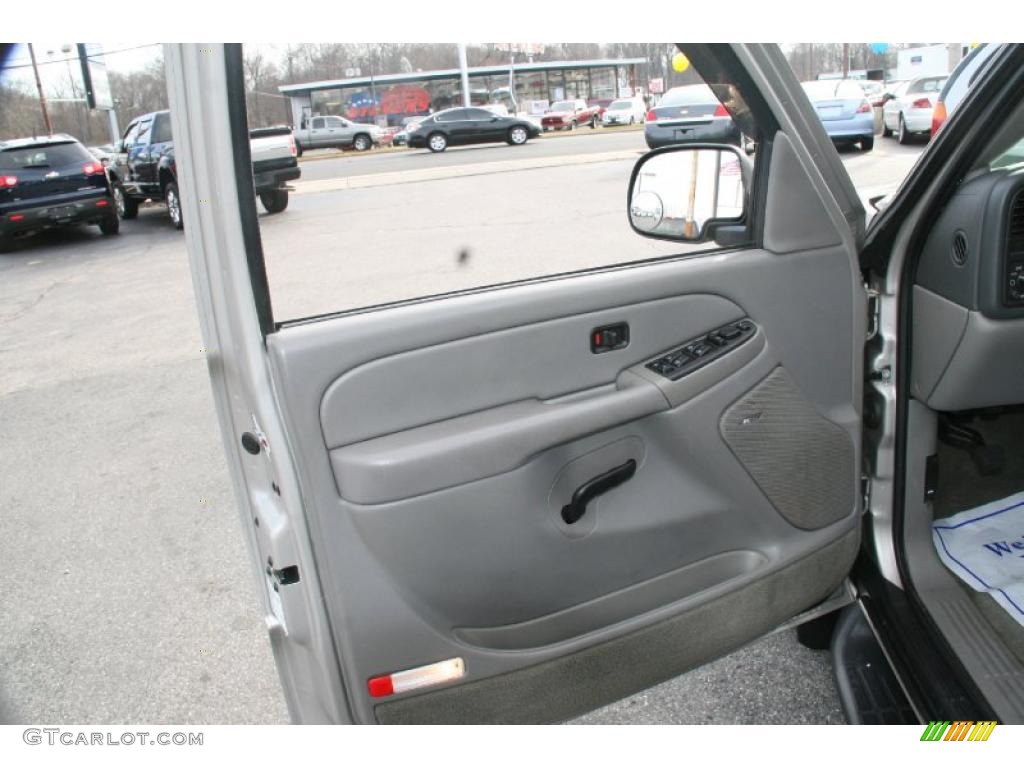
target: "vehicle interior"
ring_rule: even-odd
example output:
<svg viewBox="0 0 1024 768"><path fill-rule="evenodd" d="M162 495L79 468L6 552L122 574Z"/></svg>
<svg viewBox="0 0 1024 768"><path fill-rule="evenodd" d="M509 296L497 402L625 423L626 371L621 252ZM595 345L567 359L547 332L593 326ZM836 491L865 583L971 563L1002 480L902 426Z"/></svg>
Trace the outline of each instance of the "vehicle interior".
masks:
<svg viewBox="0 0 1024 768"><path fill-rule="evenodd" d="M1018 106L978 157L928 232L917 264L912 297L912 333L910 357L904 541L909 572L917 592L938 630L1002 721L1020 722L1024 717L1024 627L987 592L970 587L940 560L933 537L933 523L1024 491L1024 199L1024 157L1021 152L1024 129L1024 106Z"/></svg>

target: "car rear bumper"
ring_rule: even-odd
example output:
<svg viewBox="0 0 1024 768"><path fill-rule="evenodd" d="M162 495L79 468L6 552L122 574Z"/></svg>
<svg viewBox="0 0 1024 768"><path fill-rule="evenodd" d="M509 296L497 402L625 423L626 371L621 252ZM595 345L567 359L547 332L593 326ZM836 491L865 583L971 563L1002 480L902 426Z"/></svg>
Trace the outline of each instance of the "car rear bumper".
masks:
<svg viewBox="0 0 1024 768"><path fill-rule="evenodd" d="M692 143L719 143L740 145L740 133L732 119L714 119L709 122L693 123L676 122L668 124L649 122L645 123L645 139L648 146L652 149L663 146Z"/></svg>
<svg viewBox="0 0 1024 768"><path fill-rule="evenodd" d="M825 120L821 122L829 137L835 140L855 140L861 137L869 137L874 135L874 116L870 113L864 113L848 119Z"/></svg>
<svg viewBox="0 0 1024 768"><path fill-rule="evenodd" d="M933 115L933 109L918 108L905 110L903 113L906 129L911 132L918 133L929 132L931 128L931 124Z"/></svg>
<svg viewBox="0 0 1024 768"><path fill-rule="evenodd" d="M21 207L13 205L4 206L0 214L0 234L5 236L28 233L80 223L97 223L105 218L116 215L116 210L112 196L103 191L98 191L101 193L47 204Z"/></svg>
<svg viewBox="0 0 1024 768"><path fill-rule="evenodd" d="M254 188L258 192L279 188L288 182L299 178L301 174L301 169L296 165L295 167L262 172L258 172L254 174Z"/></svg>

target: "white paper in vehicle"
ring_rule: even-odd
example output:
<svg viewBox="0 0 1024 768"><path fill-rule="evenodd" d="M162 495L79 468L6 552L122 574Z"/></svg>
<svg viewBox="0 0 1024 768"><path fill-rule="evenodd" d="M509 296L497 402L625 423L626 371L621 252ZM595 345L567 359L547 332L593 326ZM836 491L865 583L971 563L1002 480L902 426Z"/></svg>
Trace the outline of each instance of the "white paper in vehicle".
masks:
<svg viewBox="0 0 1024 768"><path fill-rule="evenodd" d="M933 523L933 538L939 557L947 567L974 590L987 593L1024 627L1024 492L1013 496L965 511Z"/></svg>

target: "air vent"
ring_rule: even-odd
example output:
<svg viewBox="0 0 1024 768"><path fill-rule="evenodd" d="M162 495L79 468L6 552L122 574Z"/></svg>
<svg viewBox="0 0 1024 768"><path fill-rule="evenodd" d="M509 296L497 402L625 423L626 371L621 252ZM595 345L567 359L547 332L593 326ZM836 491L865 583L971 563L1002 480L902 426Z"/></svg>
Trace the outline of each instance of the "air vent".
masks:
<svg viewBox="0 0 1024 768"><path fill-rule="evenodd" d="M1008 252L1011 254L1019 254L1024 253L1024 189L1016 194L1010 211L1008 231Z"/></svg>
<svg viewBox="0 0 1024 768"><path fill-rule="evenodd" d="M966 234L961 230L957 230L953 236L951 253L954 263L958 266L962 266L966 263L968 255L968 242Z"/></svg>

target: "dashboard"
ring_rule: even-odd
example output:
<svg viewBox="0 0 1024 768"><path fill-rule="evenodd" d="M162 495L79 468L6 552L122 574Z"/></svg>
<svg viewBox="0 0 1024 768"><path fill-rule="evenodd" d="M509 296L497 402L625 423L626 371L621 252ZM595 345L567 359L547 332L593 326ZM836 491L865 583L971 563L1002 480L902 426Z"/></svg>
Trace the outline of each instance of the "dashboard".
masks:
<svg viewBox="0 0 1024 768"><path fill-rule="evenodd" d="M914 320L911 383L913 396L936 410L962 410L1024 402L1024 168L995 170L966 180L937 219L928 237L919 264L913 299Z"/></svg>

